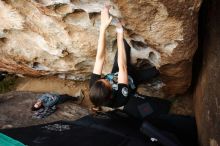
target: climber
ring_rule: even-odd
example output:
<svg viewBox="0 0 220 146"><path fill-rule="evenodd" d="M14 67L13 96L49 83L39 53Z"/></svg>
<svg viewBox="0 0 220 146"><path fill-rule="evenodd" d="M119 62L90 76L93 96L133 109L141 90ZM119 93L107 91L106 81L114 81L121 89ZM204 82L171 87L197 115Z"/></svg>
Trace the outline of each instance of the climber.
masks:
<svg viewBox="0 0 220 146"><path fill-rule="evenodd" d="M117 43L118 49L116 53L114 62L111 74L108 74L102 78L101 76L104 63L105 59L106 50L105 45L105 33L107 28L111 22L112 18L109 13L110 6L105 6L101 13L101 22L99 38L98 43L98 47L93 72L91 76L90 83L89 82L90 90L90 99L92 103L93 103L95 107L105 106L110 107L119 107L124 105L127 103L130 93L134 93L137 86L140 82L148 80L155 76L159 73L157 69L153 67L143 70L135 70L135 67L132 66L130 60L130 47L124 39L123 34L124 31L121 22L118 22L116 26L117 38Z"/></svg>

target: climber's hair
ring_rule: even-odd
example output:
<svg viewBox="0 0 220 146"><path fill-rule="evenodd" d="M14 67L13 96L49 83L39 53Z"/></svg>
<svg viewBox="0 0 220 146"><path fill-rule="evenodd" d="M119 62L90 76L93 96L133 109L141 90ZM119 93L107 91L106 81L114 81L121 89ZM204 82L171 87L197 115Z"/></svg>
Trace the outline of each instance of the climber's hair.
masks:
<svg viewBox="0 0 220 146"><path fill-rule="evenodd" d="M37 108L33 105L35 105L35 103L33 103L31 109L31 111L35 111L40 110L38 109L45 107L42 105Z"/></svg>
<svg viewBox="0 0 220 146"><path fill-rule="evenodd" d="M101 80L98 80L92 85L90 89L90 93L89 96L92 103L97 107L102 106L106 104L111 100L112 96L112 90L111 86L106 85L106 83L102 80L104 79L99 79Z"/></svg>

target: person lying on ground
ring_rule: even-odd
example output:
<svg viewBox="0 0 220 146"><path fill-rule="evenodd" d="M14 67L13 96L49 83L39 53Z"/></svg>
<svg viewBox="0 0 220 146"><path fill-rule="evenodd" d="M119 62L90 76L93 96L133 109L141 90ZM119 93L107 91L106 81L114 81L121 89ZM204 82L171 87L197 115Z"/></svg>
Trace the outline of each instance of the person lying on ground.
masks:
<svg viewBox="0 0 220 146"><path fill-rule="evenodd" d="M63 103L67 101L74 101L76 103L81 104L82 101L84 97L84 94L81 89L80 94L80 95L76 97L65 94L61 94L61 95L53 93L46 93L36 97L38 98L37 101L32 105L31 109L32 111L36 111L33 116L35 118L44 118L48 116L54 112L55 112L56 108L56 105L59 104Z"/></svg>
<svg viewBox="0 0 220 146"><path fill-rule="evenodd" d="M137 85L144 81L148 80L158 75L159 71L154 67L148 68L144 70L136 70L134 66L130 63L130 47L124 39L123 28L121 22L118 22L116 27L117 37L117 43L118 49L116 53L112 71L110 74L108 74L102 78L101 75L104 64L106 52L105 43L105 33L107 28L111 22L112 18L109 13L110 6L105 6L101 13L101 22L99 38L98 43L98 47L93 72L91 76L90 83L89 82L90 90L90 94L89 96L91 101L95 107L105 106L110 107L119 107L124 105L128 102L129 94L135 93Z"/></svg>

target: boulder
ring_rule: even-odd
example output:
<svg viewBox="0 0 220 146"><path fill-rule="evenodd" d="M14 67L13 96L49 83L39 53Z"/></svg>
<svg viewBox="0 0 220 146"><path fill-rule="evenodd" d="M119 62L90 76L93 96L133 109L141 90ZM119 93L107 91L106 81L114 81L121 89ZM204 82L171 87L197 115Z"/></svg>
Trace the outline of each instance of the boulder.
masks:
<svg viewBox="0 0 220 146"><path fill-rule="evenodd" d="M0 49L1 55L0 66L0 70L27 76L45 76L52 75L66 79L83 81L89 79L95 59L99 32L100 20L100 12L103 6L106 1L100 0L22 0L16 1L12 0L0 1L0 6L1 10L0 15ZM164 83L158 90L163 93L162 96L172 96L183 93L187 90L190 85L191 79L191 64L192 58L197 48L197 34L198 12L201 4L201 0L138 0L113 0L108 2L112 5L110 13L113 17L113 21L107 31L107 56L104 69L104 73L108 73L111 69L115 52L117 50L116 43L115 23L117 19L123 19L125 23L125 39L131 47L132 63L137 65L139 60L146 60L159 69L161 73L160 83Z"/></svg>
<svg viewBox="0 0 220 146"><path fill-rule="evenodd" d="M195 83L194 96L194 100L195 114L197 123L199 146L219 146L220 144L220 89L219 91L220 85L220 60L219 56L220 52L220 40L219 42L220 34L220 27L219 29L220 21L220 10L219 12L220 5L220 1L208 0L204 0L203 6L201 10L201 29L200 33L201 41L201 45L198 51L201 52L200 58L201 62L196 64L202 64L198 69L199 71L197 79Z"/></svg>

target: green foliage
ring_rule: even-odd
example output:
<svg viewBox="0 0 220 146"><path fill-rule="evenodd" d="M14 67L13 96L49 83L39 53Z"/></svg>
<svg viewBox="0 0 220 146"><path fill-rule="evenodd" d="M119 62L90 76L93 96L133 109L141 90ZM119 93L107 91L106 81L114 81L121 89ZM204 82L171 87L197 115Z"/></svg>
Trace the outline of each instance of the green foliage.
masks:
<svg viewBox="0 0 220 146"><path fill-rule="evenodd" d="M8 92L14 89L17 77L13 75L8 75L4 80L0 81L0 93L3 93Z"/></svg>

